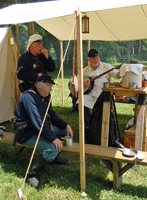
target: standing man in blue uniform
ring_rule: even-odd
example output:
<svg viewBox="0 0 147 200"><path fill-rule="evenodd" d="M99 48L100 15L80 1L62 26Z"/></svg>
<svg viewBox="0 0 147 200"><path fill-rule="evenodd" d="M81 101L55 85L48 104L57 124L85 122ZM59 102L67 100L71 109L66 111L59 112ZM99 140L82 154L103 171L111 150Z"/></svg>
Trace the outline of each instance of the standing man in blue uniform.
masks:
<svg viewBox="0 0 147 200"><path fill-rule="evenodd" d="M35 83L38 77L42 75L43 74L47 74L47 70L49 72L53 72L55 69L55 63L51 57L49 55L47 49L44 49L42 45L42 36L38 34L32 34L28 40L27 51L26 53L21 55L18 61L17 74L18 79L25 81L20 85L22 89L21 93L32 87Z"/></svg>
<svg viewBox="0 0 147 200"><path fill-rule="evenodd" d="M21 122L28 121L28 125L20 135L18 139L19 143L30 147L34 147L40 130L42 125L47 106L49 102L48 102L50 98L45 97L50 96L50 92L52 89L52 84L55 84L53 78L47 75L41 75L37 80L37 81L33 87L22 95L19 101L16 113L16 121L17 123ZM73 132L71 126L63 120L58 117L52 109L52 107L50 106L41 134L37 147L37 149L41 150L42 154L33 162L31 166L27 177L27 181L37 188L41 187L40 186L40 182L37 180L36 175L44 168L47 163L63 164L67 164L69 160L65 160L59 157L59 152L61 152L63 145L58 136L63 137L67 135L73 136Z"/></svg>

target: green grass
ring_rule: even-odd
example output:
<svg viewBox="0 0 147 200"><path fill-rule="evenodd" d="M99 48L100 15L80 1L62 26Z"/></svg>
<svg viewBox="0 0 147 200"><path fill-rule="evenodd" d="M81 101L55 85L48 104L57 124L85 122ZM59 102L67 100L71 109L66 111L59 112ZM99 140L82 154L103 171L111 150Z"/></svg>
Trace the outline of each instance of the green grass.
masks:
<svg viewBox="0 0 147 200"><path fill-rule="evenodd" d="M119 190L113 190L113 176L111 172L104 166L100 164L100 160L95 158L86 158L86 190L87 196L84 200L110 199L117 200L121 199L130 200L134 200L138 199L140 200L147 199L147 169L144 165L139 169L131 169L126 172L123 176L123 183ZM60 155L69 160L69 164L65 166L47 165L39 174L38 178L43 184L43 188L39 190L32 187L26 182L23 190L23 194L27 196L28 200L43 200L47 199L54 200L77 200L84 199L81 197L80 172L80 158L78 154L65 152ZM26 172L31 155L32 151L31 149L24 149L19 156L15 156L19 149L19 147L13 148L9 145L4 144L0 143L0 200L11 200L16 198L17 189L22 187L23 179ZM53 103L53 108L58 115L65 120L72 126L74 133L74 141L77 142L79 141L79 120L78 113L71 113L72 107L71 99L70 97L67 99L69 92L67 84L73 74L69 74L65 76L64 83L64 98L65 96L64 107L62 104L62 96L61 79L59 79L56 88L53 98L52 105ZM132 118L133 114L133 105L128 104L116 103L116 107L118 116L119 126L122 140L124 133L125 127L128 121ZM6 131L11 131L10 127L11 123L6 122L6 123L1 124L6 126ZM36 158L40 152L36 151L35 156ZM52 76L56 77L54 73Z"/></svg>

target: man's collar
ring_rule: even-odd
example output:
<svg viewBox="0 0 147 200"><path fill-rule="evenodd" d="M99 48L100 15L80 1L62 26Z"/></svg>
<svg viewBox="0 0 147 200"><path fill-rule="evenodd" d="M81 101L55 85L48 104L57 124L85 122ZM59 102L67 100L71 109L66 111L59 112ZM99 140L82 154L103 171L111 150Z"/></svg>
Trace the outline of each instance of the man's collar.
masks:
<svg viewBox="0 0 147 200"><path fill-rule="evenodd" d="M38 56L38 53L37 55L37 56L36 56L29 51L28 50L28 54L30 54L33 58L34 56L34 58Z"/></svg>

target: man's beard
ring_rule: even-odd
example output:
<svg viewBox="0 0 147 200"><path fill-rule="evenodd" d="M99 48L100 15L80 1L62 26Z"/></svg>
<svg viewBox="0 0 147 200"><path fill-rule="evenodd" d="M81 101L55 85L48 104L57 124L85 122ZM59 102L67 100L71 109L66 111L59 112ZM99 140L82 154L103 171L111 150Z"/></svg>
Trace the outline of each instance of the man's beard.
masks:
<svg viewBox="0 0 147 200"><path fill-rule="evenodd" d="M99 65L99 63L95 64L91 64L92 67L98 67Z"/></svg>

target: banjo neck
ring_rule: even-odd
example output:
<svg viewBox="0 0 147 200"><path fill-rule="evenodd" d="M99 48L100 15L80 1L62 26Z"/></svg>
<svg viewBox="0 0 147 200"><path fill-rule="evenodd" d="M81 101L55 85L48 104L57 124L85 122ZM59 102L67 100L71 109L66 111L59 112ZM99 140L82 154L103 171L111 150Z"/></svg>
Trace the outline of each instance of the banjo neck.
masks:
<svg viewBox="0 0 147 200"><path fill-rule="evenodd" d="M115 69L119 69L120 68L122 64L119 65L114 68L109 69L111 70L106 71L99 75L91 79L90 78L90 82L91 82L97 79L106 74Z"/></svg>

